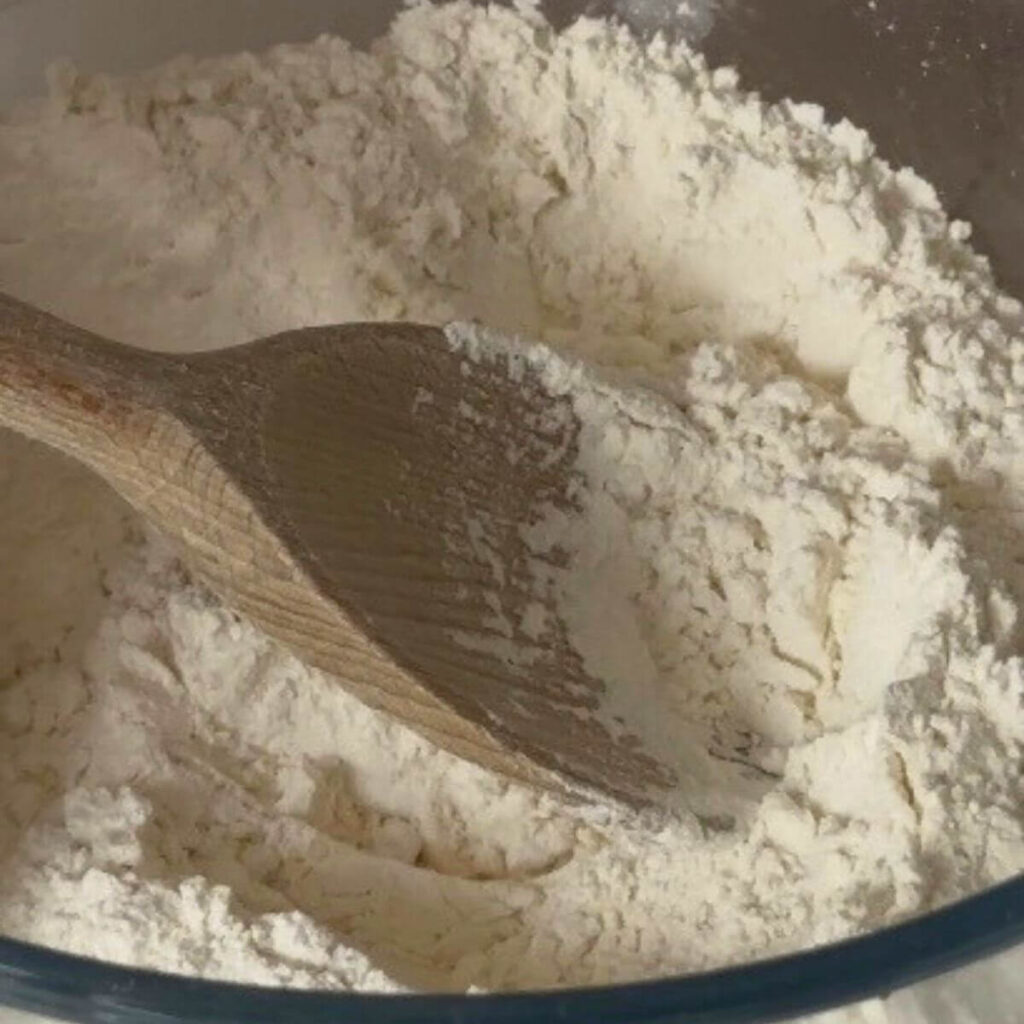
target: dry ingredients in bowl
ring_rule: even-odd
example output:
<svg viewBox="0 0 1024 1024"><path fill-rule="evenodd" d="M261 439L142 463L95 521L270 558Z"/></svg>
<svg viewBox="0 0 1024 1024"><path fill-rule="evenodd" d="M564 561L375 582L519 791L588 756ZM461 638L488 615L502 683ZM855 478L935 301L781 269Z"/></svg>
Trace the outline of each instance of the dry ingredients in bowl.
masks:
<svg viewBox="0 0 1024 1024"><path fill-rule="evenodd" d="M588 665L667 694L694 728L693 778L721 788L730 812L650 816L567 806L455 759L349 697L339 685L298 663L188 580L177 561L104 487L53 455L4 435L0 456L0 933L114 960L220 978L325 988L464 990L595 983L689 971L801 947L896 921L1024 870L1021 626L1024 574L1024 319L921 179L877 161L867 136L805 104L766 106L686 49L636 43L625 30L591 19L557 34L533 12L456 4L408 9L369 54L332 37L255 56L177 62L122 81L54 69L50 99L17 110L0 125L0 288L110 336L165 350L218 346L302 324L381 318L475 321L553 344L531 352L555 393L570 387L583 422L584 517L533 523L532 544L569 549L573 568L544 578ZM450 335L475 358L502 357L495 335L463 325ZM610 393L574 356L645 392Z"/></svg>

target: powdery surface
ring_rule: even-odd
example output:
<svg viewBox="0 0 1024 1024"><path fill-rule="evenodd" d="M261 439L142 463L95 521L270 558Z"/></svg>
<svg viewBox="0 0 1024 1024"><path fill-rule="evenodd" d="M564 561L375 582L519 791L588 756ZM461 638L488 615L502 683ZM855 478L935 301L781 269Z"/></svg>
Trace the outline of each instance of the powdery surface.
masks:
<svg viewBox="0 0 1024 1024"><path fill-rule="evenodd" d="M572 550L575 570L544 581L594 667L643 666L643 685L674 704L707 743L684 767L715 766L750 783L734 823L684 814L661 822L572 810L459 762L357 703L201 593L102 487L29 444L5 437L0 452L0 672L0 931L120 961L225 978L338 988L495 988L604 982L735 962L877 927L1024 869L1020 634L1024 320L919 179L876 162L866 136L803 105L764 106L687 51L640 47L618 29L591 20L558 35L530 14L457 5L408 10L369 56L335 39L202 63L185 60L119 83L56 69L51 99L0 124L0 288L114 337L161 349L214 347L297 325L357 319L471 320L542 339L661 394L613 393L574 364L538 351L553 391L580 381L581 473L591 483L583 530L543 521L531 541Z"/></svg>

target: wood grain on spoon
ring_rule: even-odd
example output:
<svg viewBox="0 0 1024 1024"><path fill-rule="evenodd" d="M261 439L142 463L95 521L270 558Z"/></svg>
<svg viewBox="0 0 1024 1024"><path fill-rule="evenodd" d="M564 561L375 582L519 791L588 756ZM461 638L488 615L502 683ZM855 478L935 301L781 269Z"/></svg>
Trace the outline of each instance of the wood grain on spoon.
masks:
<svg viewBox="0 0 1024 1024"><path fill-rule="evenodd" d="M109 341L0 294L0 423L89 465L163 532L179 541L192 570L220 596L309 663L331 674L368 705L382 709L449 751L520 781L549 788L584 787L639 805L672 780L669 772L624 740L615 740L593 716L601 684L587 677L564 635L539 644L496 623L495 604L513 612L536 598L521 529L542 504L565 504L579 426L567 400L550 398L529 376L519 381L453 353L440 329L408 324L358 324L298 330L230 349L191 355L151 353ZM521 647L526 657L509 657L496 640ZM489 526L486 551L473 533L483 521Z"/></svg>

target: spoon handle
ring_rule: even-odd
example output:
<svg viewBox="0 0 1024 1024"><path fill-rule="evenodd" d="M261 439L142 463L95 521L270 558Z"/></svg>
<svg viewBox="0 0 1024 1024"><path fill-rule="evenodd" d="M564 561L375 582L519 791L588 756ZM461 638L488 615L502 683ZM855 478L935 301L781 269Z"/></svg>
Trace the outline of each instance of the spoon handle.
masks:
<svg viewBox="0 0 1024 1024"><path fill-rule="evenodd" d="M120 456L139 439L139 431L148 431L165 401L161 380L172 374L172 358L122 345L88 332L0 292L0 423L26 436L47 443L109 475L109 461Z"/></svg>

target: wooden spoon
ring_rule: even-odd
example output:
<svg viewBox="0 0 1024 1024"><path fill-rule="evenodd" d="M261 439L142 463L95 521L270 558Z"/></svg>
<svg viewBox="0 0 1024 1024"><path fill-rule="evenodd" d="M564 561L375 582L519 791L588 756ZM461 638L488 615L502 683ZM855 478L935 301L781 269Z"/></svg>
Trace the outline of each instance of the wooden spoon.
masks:
<svg viewBox="0 0 1024 1024"><path fill-rule="evenodd" d="M514 382L505 368L474 362L455 352L441 329L409 324L358 324L297 330L226 350L184 356L149 352L114 343L0 294L0 424L54 447L93 469L163 532L180 541L189 567L219 595L307 662L333 675L363 702L388 713L451 752L518 780L548 788L603 793L638 806L672 782L672 773L626 738L615 737L593 716L603 684L587 676L564 634L539 644L517 624L536 595L521 530L544 504L567 505L579 426L569 400L551 398L529 372Z"/></svg>

